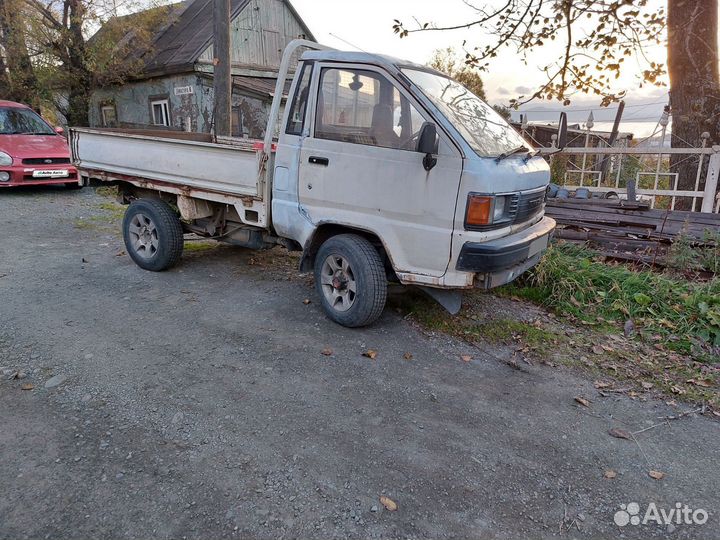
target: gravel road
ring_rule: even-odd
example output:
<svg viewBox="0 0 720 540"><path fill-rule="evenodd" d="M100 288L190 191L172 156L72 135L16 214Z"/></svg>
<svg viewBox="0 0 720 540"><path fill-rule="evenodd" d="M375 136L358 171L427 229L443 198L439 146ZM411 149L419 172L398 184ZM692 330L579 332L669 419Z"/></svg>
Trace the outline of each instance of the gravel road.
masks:
<svg viewBox="0 0 720 540"><path fill-rule="evenodd" d="M663 424L660 419L684 410L658 401L639 402L622 395L599 398L590 381L560 368L529 366L514 370L499 359L507 351L475 348L446 336L422 332L389 307L377 325L361 330L344 329L326 320L308 278L296 275L285 256L225 247L187 252L178 268L160 274L142 271L124 254L117 210L93 190L39 189L0 191L0 412L0 538L606 538L717 538L720 533L720 423L694 414ZM641 518L650 502L667 511L679 503L708 512L707 524L614 524L614 514L633 501L639 504ZM609 436L612 427L636 433L634 441ZM389 512L379 500L382 495L395 501L398 510ZM577 395L591 397L590 408L574 402ZM648 476L650 469L665 473L660 481ZM378 351L375 360L362 356L369 348Z"/></svg>

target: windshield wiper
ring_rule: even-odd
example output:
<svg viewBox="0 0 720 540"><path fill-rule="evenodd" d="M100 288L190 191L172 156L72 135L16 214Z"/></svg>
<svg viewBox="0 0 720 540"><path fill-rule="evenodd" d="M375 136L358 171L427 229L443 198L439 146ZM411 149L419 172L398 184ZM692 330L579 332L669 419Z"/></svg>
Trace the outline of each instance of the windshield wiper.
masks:
<svg viewBox="0 0 720 540"><path fill-rule="evenodd" d="M498 163L504 159L512 155L528 152L530 152L530 150L527 146L523 145L512 150L505 152L501 153L500 155L495 158L496 163Z"/></svg>

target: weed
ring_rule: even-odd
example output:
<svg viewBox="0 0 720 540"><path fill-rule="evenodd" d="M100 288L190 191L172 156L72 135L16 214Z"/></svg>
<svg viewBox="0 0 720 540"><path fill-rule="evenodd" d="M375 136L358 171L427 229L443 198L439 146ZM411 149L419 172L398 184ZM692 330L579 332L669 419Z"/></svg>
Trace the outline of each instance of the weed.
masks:
<svg viewBox="0 0 720 540"><path fill-rule="evenodd" d="M186 241L183 248L185 252L200 252L214 249L218 247L219 243L216 241L208 240L210 241Z"/></svg>
<svg viewBox="0 0 720 540"><path fill-rule="evenodd" d="M648 271L635 271L625 266L604 264L595 253L584 248L567 244L557 244L550 248L541 262L518 283L507 286L504 290L505 294L515 295L546 306L561 314L570 315L582 321L593 323L622 322L631 318L639 331L672 349L705 361L717 358L720 353L720 278L706 283L695 283Z"/></svg>

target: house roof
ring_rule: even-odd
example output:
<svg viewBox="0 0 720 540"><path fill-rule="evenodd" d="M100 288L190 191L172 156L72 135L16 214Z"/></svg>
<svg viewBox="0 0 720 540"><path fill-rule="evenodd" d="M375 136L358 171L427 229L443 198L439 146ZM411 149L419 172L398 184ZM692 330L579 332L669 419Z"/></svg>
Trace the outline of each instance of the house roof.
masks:
<svg viewBox="0 0 720 540"><path fill-rule="evenodd" d="M183 2L164 7L169 11L167 17L163 17L149 47L130 55L144 60L143 78L192 70L194 64L205 50L212 44L213 28L213 0L187 0ZM231 0L231 20L238 16L243 9L249 4L251 0ZM288 8L301 24L309 39L315 39L289 0L283 0ZM119 18L127 22L132 22L129 18L138 16L145 11ZM105 31L106 23L91 40L95 40ZM131 25L126 37L133 33Z"/></svg>

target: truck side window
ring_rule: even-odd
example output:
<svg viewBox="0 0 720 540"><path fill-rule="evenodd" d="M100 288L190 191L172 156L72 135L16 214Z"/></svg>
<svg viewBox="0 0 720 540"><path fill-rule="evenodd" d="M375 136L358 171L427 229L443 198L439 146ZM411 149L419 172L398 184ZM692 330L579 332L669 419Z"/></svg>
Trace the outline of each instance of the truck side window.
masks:
<svg viewBox="0 0 720 540"><path fill-rule="evenodd" d="M304 122L306 114L312 68L312 64L305 63L302 68L301 78L292 102L291 110L286 130L286 133L290 135L301 135L304 127Z"/></svg>
<svg viewBox="0 0 720 540"><path fill-rule="evenodd" d="M396 149L414 150L424 118L386 77L373 71L324 68L322 71L316 112L315 133L316 138Z"/></svg>

